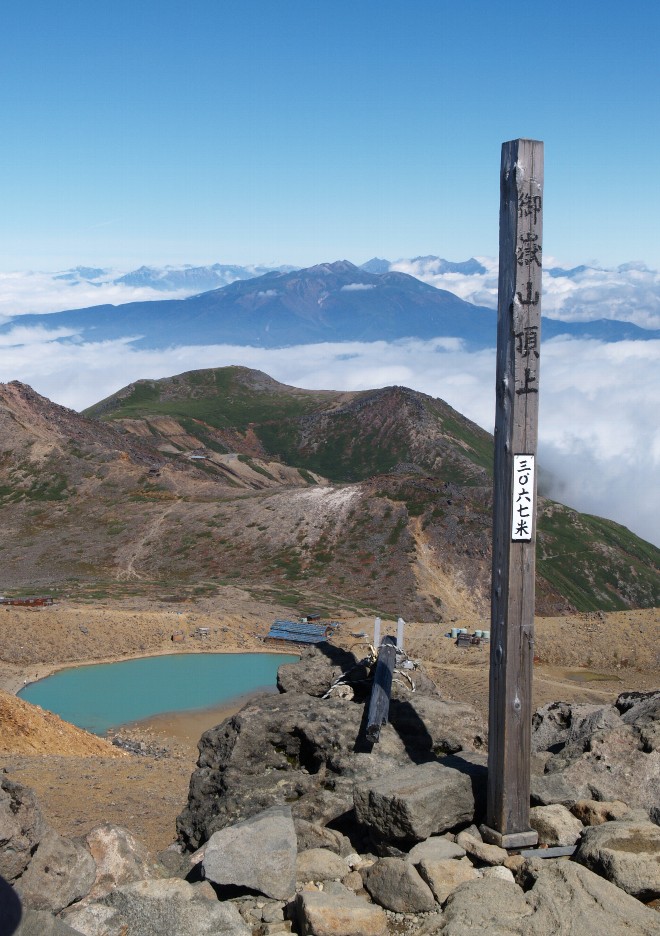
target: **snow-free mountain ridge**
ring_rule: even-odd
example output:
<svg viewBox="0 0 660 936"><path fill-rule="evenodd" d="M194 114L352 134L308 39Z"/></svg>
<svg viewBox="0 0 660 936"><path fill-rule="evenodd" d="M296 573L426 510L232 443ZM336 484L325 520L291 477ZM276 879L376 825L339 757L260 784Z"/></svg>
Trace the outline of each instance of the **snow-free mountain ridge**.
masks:
<svg viewBox="0 0 660 936"><path fill-rule="evenodd" d="M343 260L298 270L276 270L182 299L131 302L119 306L103 305L56 313L19 316L22 327L60 328L88 340L98 341L132 337L136 347L152 349L176 345L215 344L251 345L269 348L329 342L449 338L458 339L471 349L494 347L496 339L496 311L467 302L447 290L439 289L408 274L396 271L374 273ZM559 335L613 341L658 338L659 332L610 319L585 322L565 322L544 318L542 327L545 340ZM0 327L0 334L11 332L16 320Z"/></svg>

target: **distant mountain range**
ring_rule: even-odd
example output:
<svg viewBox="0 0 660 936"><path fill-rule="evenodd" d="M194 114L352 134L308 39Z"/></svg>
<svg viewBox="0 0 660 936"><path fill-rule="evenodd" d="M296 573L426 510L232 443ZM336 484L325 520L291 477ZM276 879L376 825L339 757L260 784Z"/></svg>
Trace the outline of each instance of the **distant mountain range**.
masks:
<svg viewBox="0 0 660 936"><path fill-rule="evenodd" d="M240 280L247 280L273 272L291 272L302 268L290 265L272 267L261 265L243 265L215 263L211 265L191 265L155 267L145 265L121 275L107 268L79 266L53 275L53 279L67 281L72 284L85 283L98 286L112 284L151 289L163 292L177 292L186 291L190 294L213 290ZM417 257L409 261L392 261L375 257L360 266L365 272L380 274L390 272L397 262L423 263L437 273L458 273L464 275L485 274L487 269L473 257L466 261L454 262L430 255Z"/></svg>
<svg viewBox="0 0 660 936"><path fill-rule="evenodd" d="M287 272L297 268L292 266L269 267L258 265L245 266L217 263L212 265L200 266L191 265L158 267L143 266L135 270L119 275L106 268L96 268L81 266L56 274L53 279L101 286L109 283L140 288L148 288L163 292L178 292L185 291L192 293L213 290L239 280L251 279L269 272Z"/></svg>
<svg viewBox="0 0 660 936"><path fill-rule="evenodd" d="M57 313L24 315L0 327L0 334L10 332L18 320L23 327L60 328L94 341L134 337L136 346L153 349L176 345L215 344L251 345L270 348L325 342L396 340L407 338L430 339L440 337L461 339L469 349L494 347L496 340L496 313L493 309L468 303L447 290L438 289L407 274L393 271L369 272L388 262L375 258L359 268L345 259L300 270L275 270L181 299L142 301L119 305L101 305ZM543 318L543 338L548 339L560 335L609 341L660 338L660 331L645 329L629 323L608 319L586 322L565 322ZM478 260L457 264L430 257L421 259L476 272ZM147 282L153 279L148 267L127 275ZM190 278L201 277L200 271L215 268L189 268ZM238 272L247 268L221 268Z"/></svg>

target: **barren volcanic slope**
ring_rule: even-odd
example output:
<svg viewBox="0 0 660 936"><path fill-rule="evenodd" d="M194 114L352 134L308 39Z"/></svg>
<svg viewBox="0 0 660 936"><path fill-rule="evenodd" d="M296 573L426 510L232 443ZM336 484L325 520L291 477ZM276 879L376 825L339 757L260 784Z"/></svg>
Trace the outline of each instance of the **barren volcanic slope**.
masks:
<svg viewBox="0 0 660 936"><path fill-rule="evenodd" d="M490 575L491 437L441 401L400 387L354 393L300 390L279 384L264 374L238 367L193 372L160 381L140 381L90 409L87 418L55 405L17 382L0 387L0 417L4 441L0 467L0 508L6 534L3 544L4 589L31 591L51 588L60 594L212 594L219 585L241 585L257 597L295 609L312 606L335 614L339 604L348 610L394 614L417 620L446 620L472 613L487 617ZM660 604L660 552L617 525L540 500L538 613L654 606Z"/></svg>

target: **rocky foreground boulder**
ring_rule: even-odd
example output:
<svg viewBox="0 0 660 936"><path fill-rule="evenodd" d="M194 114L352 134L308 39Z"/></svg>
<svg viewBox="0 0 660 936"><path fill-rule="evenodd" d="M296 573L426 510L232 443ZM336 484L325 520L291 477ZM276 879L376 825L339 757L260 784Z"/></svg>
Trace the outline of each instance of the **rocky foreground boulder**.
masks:
<svg viewBox="0 0 660 936"><path fill-rule="evenodd" d="M280 668L280 696L263 695L202 737L188 801L178 820L178 841L157 858L150 857L128 831L105 825L74 842L49 829L31 792L4 777L0 783L0 870L24 905L18 936L220 936L266 936L294 932L307 936L474 936L493 933L501 936L660 936L660 856L658 740L660 693L626 693L609 706L546 705L534 715L534 789L531 819L542 844L573 847L572 856L542 859L537 852L513 854L483 841L480 830L486 782L485 727L471 707L441 698L427 679L398 686L378 745L365 743L364 704L368 690L368 670L346 655L314 649L298 664ZM342 693L329 689L346 672Z"/></svg>

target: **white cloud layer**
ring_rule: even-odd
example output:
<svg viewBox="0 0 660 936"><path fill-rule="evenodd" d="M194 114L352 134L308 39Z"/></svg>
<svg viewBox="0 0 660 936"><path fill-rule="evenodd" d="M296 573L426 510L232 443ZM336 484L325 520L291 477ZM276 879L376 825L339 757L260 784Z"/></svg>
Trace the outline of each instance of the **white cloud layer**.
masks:
<svg viewBox="0 0 660 936"><path fill-rule="evenodd" d="M595 269L590 267L578 268L568 276L553 276L547 271L553 267L551 260L543 274L543 314L564 321L591 321L597 319L616 319L633 323L643 328L660 329L660 273L648 269L642 264L625 264L614 270ZM438 288L447 290L470 302L493 308L497 308L498 262L490 258L478 257L479 262L486 268L487 273L466 275L454 272L438 273L438 258L422 258L418 260L400 260L392 264L392 269L410 274Z"/></svg>
<svg viewBox="0 0 660 936"><path fill-rule="evenodd" d="M32 313L48 313L105 304L117 305L130 302L185 297L190 291L164 292L146 287L133 287L106 281L89 282L84 280L79 282L57 278L57 274L42 272L22 272L6 273L0 272L0 325L15 316Z"/></svg>
<svg viewBox="0 0 660 936"><path fill-rule="evenodd" d="M304 388L358 390L395 384L408 386L443 399L490 432L494 418L494 351L467 352L457 339L422 341L323 344L274 350L227 346L183 347L153 351L136 349L129 339L94 343L56 333L17 327L0 349L3 380L20 379L50 399L78 410L93 404L136 379L165 377L193 369L238 364L263 370L278 380ZM553 478L553 496L577 508L619 521L660 547L660 428L657 414L660 406L660 341L607 343L559 338L543 343L539 459Z"/></svg>
<svg viewBox="0 0 660 936"><path fill-rule="evenodd" d="M643 264L629 263L612 270L578 267L568 276L553 276L548 272L555 264L551 257L546 262L543 277L543 311L546 316L567 321L588 321L601 318L617 319L631 322L645 328L660 328L660 273L646 268ZM12 317L27 313L47 313L108 303L112 304L183 297L199 291L195 288L173 291L143 287L132 287L112 281L119 276L118 271L107 271L92 282L57 278L60 274L38 272L0 273L0 324ZM487 273L466 275L454 272L437 272L442 262L432 256L415 260L399 260L392 264L392 269L410 274L438 288L447 290L470 302L496 309L498 269L497 261L486 257L477 258ZM347 292L372 288L370 284L354 283L341 287ZM264 297L277 294L271 289L261 292Z"/></svg>

